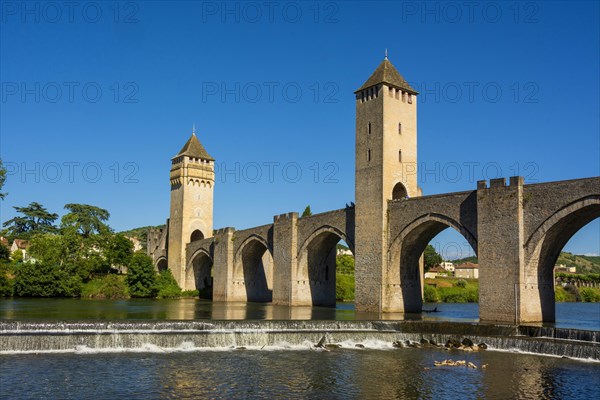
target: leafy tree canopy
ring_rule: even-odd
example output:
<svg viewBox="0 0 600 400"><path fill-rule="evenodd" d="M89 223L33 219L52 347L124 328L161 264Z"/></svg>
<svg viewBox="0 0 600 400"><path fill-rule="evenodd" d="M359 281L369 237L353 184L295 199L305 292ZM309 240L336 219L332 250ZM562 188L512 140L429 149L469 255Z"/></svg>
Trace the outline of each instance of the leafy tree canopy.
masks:
<svg viewBox="0 0 600 400"><path fill-rule="evenodd" d="M154 297L156 294L156 284L157 276L151 258L145 254L137 251L132 257L128 267L128 273L126 279L126 283L129 288L129 292L132 297Z"/></svg>
<svg viewBox="0 0 600 400"><path fill-rule="evenodd" d="M87 237L97 233L105 233L110 232L110 228L104 223L109 219L110 215L107 210L95 206L84 204L79 204L69 203L71 204L66 204L64 208L71 211L61 218L61 226L64 228L75 228L82 236Z"/></svg>
<svg viewBox="0 0 600 400"><path fill-rule="evenodd" d="M313 215L311 209L310 205L307 205L301 216L302 217L311 216Z"/></svg>
<svg viewBox="0 0 600 400"><path fill-rule="evenodd" d="M14 207L17 212L22 214L7 221L3 224L7 229L7 234L15 238L28 238L37 233L51 233L57 231L54 223L58 217L58 215L54 213L50 213L40 204L36 202L32 202L27 207Z"/></svg>
<svg viewBox="0 0 600 400"><path fill-rule="evenodd" d="M6 193L2 193L1 191L5 183L6 179L6 168L3 166L2 159L0 159L0 200L4 199L7 194Z"/></svg>
<svg viewBox="0 0 600 400"><path fill-rule="evenodd" d="M435 248L431 245L427 245L424 252L424 257L425 271L427 271L437 265L441 264L443 260L441 256L436 252Z"/></svg>

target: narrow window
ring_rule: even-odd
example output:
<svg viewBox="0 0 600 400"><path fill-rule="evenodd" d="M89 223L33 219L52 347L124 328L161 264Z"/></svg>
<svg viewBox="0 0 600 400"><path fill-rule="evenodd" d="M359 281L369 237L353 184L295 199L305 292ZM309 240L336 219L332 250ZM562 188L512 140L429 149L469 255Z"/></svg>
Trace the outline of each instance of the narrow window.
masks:
<svg viewBox="0 0 600 400"><path fill-rule="evenodd" d="M411 104L412 104L412 96L409 92L408 97L408 103Z"/></svg>
<svg viewBox="0 0 600 400"><path fill-rule="evenodd" d="M402 126L400 122L398 125L398 133L401 134L402 134Z"/></svg>
<svg viewBox="0 0 600 400"><path fill-rule="evenodd" d="M371 151L369 148L367 151L367 161L369 161L370 163L371 159Z"/></svg>
<svg viewBox="0 0 600 400"><path fill-rule="evenodd" d="M402 162L402 152L400 149L398 153L399 157L399 162Z"/></svg>
<svg viewBox="0 0 600 400"><path fill-rule="evenodd" d="M389 86L388 91L389 97L393 97L394 93L394 88L390 87Z"/></svg>
<svg viewBox="0 0 600 400"><path fill-rule="evenodd" d="M369 121L368 126L368 134L371 134L371 124Z"/></svg>

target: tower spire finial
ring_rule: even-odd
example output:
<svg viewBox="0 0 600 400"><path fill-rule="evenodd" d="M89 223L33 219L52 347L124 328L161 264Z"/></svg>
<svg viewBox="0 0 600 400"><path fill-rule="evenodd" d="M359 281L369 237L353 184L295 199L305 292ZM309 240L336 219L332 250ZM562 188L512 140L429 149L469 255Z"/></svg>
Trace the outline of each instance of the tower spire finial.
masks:
<svg viewBox="0 0 600 400"><path fill-rule="evenodd" d="M193 132L192 132L195 136L195 123L193 123Z"/></svg>
<svg viewBox="0 0 600 400"><path fill-rule="evenodd" d="M388 58L388 50L386 47L385 52L385 60L389 59Z"/></svg>

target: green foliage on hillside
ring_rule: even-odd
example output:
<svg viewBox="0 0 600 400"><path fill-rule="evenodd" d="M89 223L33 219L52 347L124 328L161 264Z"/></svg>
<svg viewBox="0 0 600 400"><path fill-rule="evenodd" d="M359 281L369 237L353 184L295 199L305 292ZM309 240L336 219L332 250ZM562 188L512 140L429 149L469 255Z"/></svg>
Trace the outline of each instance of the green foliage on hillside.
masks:
<svg viewBox="0 0 600 400"><path fill-rule="evenodd" d="M451 261L456 265L458 264L471 263L478 264L478 258L475 256L470 256L468 257L462 258L454 260Z"/></svg>
<svg viewBox="0 0 600 400"><path fill-rule="evenodd" d="M563 264L567 267L575 267L577 273L600 273L600 257L592 256L587 256L575 255L571 253L567 252L561 252L556 263L557 264Z"/></svg>
<svg viewBox="0 0 600 400"><path fill-rule="evenodd" d="M355 294L354 262L354 257L349 255L344 255L336 257L336 300L341 301L353 301Z"/></svg>
<svg viewBox="0 0 600 400"><path fill-rule="evenodd" d="M147 233L150 228L160 229L164 229L166 225L160 225L156 226L148 226L136 228L124 231L118 232L124 236L135 238L139 240L143 250L146 250L147 246Z"/></svg>

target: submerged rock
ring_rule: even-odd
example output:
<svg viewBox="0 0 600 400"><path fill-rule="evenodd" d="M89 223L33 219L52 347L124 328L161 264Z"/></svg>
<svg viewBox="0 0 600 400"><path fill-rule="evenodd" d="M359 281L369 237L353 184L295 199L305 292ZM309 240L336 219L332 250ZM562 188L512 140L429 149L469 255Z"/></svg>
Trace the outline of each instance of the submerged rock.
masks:
<svg viewBox="0 0 600 400"><path fill-rule="evenodd" d="M392 343L392 346L396 348L402 348L406 347L404 343L401 341L396 341Z"/></svg>
<svg viewBox="0 0 600 400"><path fill-rule="evenodd" d="M324 345L324 349L325 348L329 350L333 349L337 349L341 348L341 345L332 343L331 343Z"/></svg>
<svg viewBox="0 0 600 400"><path fill-rule="evenodd" d="M487 344L482 342L483 343L478 344L479 349L483 349L484 350L488 348L488 345Z"/></svg>
<svg viewBox="0 0 600 400"><path fill-rule="evenodd" d="M359 344L355 344L355 347L364 349L366 347L362 344L358 343Z"/></svg>
<svg viewBox="0 0 600 400"><path fill-rule="evenodd" d="M473 346L474 343L472 342L473 341L467 338L464 338L462 341L462 345L467 346Z"/></svg>

